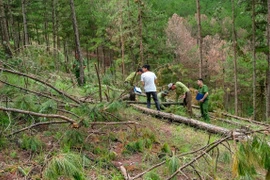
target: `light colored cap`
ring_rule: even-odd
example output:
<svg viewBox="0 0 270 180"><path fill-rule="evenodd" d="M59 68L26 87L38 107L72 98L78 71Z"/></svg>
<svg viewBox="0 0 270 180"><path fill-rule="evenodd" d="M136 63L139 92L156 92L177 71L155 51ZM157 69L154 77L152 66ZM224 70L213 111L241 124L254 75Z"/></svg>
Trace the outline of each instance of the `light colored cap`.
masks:
<svg viewBox="0 0 270 180"><path fill-rule="evenodd" d="M168 87L170 90L173 85L173 83L169 83L171 84L168 84Z"/></svg>

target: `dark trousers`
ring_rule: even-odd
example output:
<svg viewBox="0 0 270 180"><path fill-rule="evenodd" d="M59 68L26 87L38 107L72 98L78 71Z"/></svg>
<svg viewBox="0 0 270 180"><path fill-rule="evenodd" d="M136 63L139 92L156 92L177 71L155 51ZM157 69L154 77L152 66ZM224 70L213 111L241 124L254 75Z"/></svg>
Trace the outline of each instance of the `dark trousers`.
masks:
<svg viewBox="0 0 270 180"><path fill-rule="evenodd" d="M190 116L192 116L192 96L190 92L191 91L185 93L185 97L183 101L184 105L186 108Z"/></svg>
<svg viewBox="0 0 270 180"><path fill-rule="evenodd" d="M155 103L156 109L160 111L160 107L159 102L157 97L157 93L155 92L146 92L147 98L147 108L150 108L151 106L151 94Z"/></svg>

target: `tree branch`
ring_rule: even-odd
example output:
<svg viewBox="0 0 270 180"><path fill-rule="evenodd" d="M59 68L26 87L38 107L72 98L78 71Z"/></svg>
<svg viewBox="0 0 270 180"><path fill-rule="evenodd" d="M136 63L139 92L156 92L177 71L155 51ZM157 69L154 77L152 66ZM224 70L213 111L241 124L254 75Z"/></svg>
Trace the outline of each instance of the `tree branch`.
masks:
<svg viewBox="0 0 270 180"><path fill-rule="evenodd" d="M51 121L49 122L41 122L33 124L30 126L23 128L8 135L6 136L8 137L12 136L21 132L32 128L38 126L44 125L57 124L70 123L66 121Z"/></svg>
<svg viewBox="0 0 270 180"><path fill-rule="evenodd" d="M0 106L0 110L5 111L15 112L25 114L27 114L40 117L53 118L59 118L64 120L68 122L73 124L77 124L78 123L74 120L65 116L60 115L56 114L47 114L37 113L32 111L28 111L12 108L7 108Z"/></svg>
<svg viewBox="0 0 270 180"><path fill-rule="evenodd" d="M188 163L187 163L182 166L176 171L168 178L166 179L168 180L172 179L174 177L180 172L184 169L192 164L196 161L197 161L210 151L216 147L223 142L229 140L227 139L231 138L232 135L229 135L225 137L218 140L214 142L214 144L199 155L197 156L192 160Z"/></svg>
<svg viewBox="0 0 270 180"><path fill-rule="evenodd" d="M52 96L47 95L40 92L35 91L31 90L21 87L14 85L2 80L0 80L0 82L1 82L9 86L17 88L23 90L27 92L29 92L33 94L35 94L39 96L45 97L49 99L55 100L57 102L65 104L66 103L62 101L57 99ZM73 104L71 105L78 106L77 104Z"/></svg>
<svg viewBox="0 0 270 180"><path fill-rule="evenodd" d="M6 72L8 73L15 74L21 76L27 77L31 79L41 83L49 87L57 92L62 95L77 103L78 104L82 103L78 100L74 98L62 91L56 88L52 85L44 81L39 79L36 77L35 76L26 74L19 72L6 69L0 67L0 71Z"/></svg>

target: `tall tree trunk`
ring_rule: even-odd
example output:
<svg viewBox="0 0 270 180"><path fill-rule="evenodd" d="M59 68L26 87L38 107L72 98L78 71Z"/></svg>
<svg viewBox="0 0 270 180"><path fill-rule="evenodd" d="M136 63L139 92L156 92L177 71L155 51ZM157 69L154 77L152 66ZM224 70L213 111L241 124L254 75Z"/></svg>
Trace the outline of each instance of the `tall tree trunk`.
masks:
<svg viewBox="0 0 270 180"><path fill-rule="evenodd" d="M2 44L5 49L6 54L9 54L7 55L12 56L12 51L10 46L8 30L7 26L7 22L5 14L5 10L3 0L0 0L0 17L2 36Z"/></svg>
<svg viewBox="0 0 270 180"><path fill-rule="evenodd" d="M144 64L143 49L143 28L142 13L142 7L141 3L142 4L141 0L139 0L138 3L138 13L139 11L138 15L139 31L140 47L140 61L143 65Z"/></svg>
<svg viewBox="0 0 270 180"><path fill-rule="evenodd" d="M121 13L122 11L121 18L120 26L121 38L121 49L122 65L122 75L126 74L125 73L125 43L123 31L123 26L122 28L123 24L123 7L121 7ZM122 77L124 77L123 75Z"/></svg>
<svg viewBox="0 0 270 180"><path fill-rule="evenodd" d="M75 36L76 50L78 54L79 58L80 70L79 85L83 85L84 83L84 67L82 55L81 51L80 42L78 26L77 22L75 9L74 6L74 0L70 0L70 6L72 13L72 18L73 28Z"/></svg>
<svg viewBox="0 0 270 180"><path fill-rule="evenodd" d="M255 0L252 0L252 37L253 59L253 119L256 120L256 41L255 37L256 38L255 34L256 34L255 17Z"/></svg>
<svg viewBox="0 0 270 180"><path fill-rule="evenodd" d="M233 34L232 32L233 38L233 55L234 71L234 84L235 100L235 106L234 111L235 109L235 115L239 114L238 113L238 92L237 75L237 42L236 38L235 21L235 7L234 0L231 0L232 4L232 30Z"/></svg>
<svg viewBox="0 0 270 180"><path fill-rule="evenodd" d="M201 21L200 6L200 0L196 0L197 8L197 24L198 28L197 41L199 48L199 77L202 78L203 63L202 56L202 43L201 28Z"/></svg>
<svg viewBox="0 0 270 180"><path fill-rule="evenodd" d="M266 88L266 117L267 121L269 121L270 113L270 0L267 1L268 7L267 5L268 9L268 13L267 18L268 23L267 28L267 43L269 50L267 56L268 68L267 66Z"/></svg>
<svg viewBox="0 0 270 180"><path fill-rule="evenodd" d="M49 53L50 48L49 50L49 40L48 25L48 17L47 8L46 8L48 5L47 0L45 0L43 1L45 6L44 15L44 34L46 46L46 49Z"/></svg>
<svg viewBox="0 0 270 180"><path fill-rule="evenodd" d="M26 10L25 4L26 6L26 0L21 0L22 10L23 21L24 33L24 45L28 45L29 43L28 31L27 26Z"/></svg>
<svg viewBox="0 0 270 180"><path fill-rule="evenodd" d="M15 24L13 12L11 10L11 6L9 3L8 7L9 6L8 10L10 18L11 30L12 38L14 42L14 48L15 50L19 49L20 45L19 38L19 33L17 29L16 31L16 24Z"/></svg>
<svg viewBox="0 0 270 180"><path fill-rule="evenodd" d="M57 54L57 47L56 40L57 30L56 23L57 25L56 21L57 17L56 16L56 8L57 0L52 0L52 26L53 42L53 55L55 63L56 68L57 70L61 69L59 68L60 64L59 66L59 60Z"/></svg>

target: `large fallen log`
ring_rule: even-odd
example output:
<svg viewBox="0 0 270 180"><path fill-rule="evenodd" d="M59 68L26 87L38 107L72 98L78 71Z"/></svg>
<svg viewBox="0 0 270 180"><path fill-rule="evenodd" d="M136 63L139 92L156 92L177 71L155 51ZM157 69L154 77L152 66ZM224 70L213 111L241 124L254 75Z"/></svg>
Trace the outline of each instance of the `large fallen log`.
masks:
<svg viewBox="0 0 270 180"><path fill-rule="evenodd" d="M159 104L166 105L183 105L183 103L181 102L163 102ZM124 101L128 104L147 104L147 102L135 101ZM154 105L154 103L150 103L153 105Z"/></svg>
<svg viewBox="0 0 270 180"><path fill-rule="evenodd" d="M213 111L210 112L217 113L221 113L221 115L228 117L229 117L239 120L244 121L255 124L263 126L270 126L270 124L269 124L262 122L257 121L252 119L246 118L241 117L233 115L228 113L222 112L218 112L213 110ZM200 109L200 107L198 106L192 105L193 108Z"/></svg>
<svg viewBox="0 0 270 180"><path fill-rule="evenodd" d="M138 110L142 111L145 113L152 115L158 116L164 118L169 119L173 121L185 124L196 128L204 130L211 133L220 134L227 134L232 133L232 131L228 129L210 124L200 121L177 115L176 115L169 113L162 112L139 106L137 105L131 104L131 106ZM236 136L241 134L238 133L234 134L236 135Z"/></svg>

